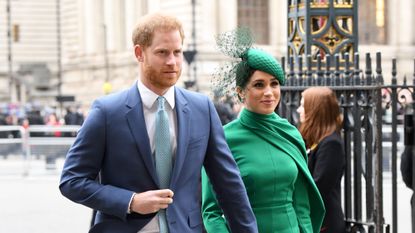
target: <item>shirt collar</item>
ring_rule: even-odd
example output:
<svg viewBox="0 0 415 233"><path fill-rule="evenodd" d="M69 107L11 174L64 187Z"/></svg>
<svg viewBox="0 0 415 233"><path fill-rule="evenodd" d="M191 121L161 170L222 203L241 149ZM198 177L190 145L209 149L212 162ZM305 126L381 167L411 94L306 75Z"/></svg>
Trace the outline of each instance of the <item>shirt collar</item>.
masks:
<svg viewBox="0 0 415 233"><path fill-rule="evenodd" d="M138 80L137 85L143 104L147 109L151 109L158 97L158 95L152 91L143 84L139 78ZM163 96L166 100L169 105L170 105L171 109L174 109L175 105L175 90L174 86L170 88L169 88L165 94Z"/></svg>

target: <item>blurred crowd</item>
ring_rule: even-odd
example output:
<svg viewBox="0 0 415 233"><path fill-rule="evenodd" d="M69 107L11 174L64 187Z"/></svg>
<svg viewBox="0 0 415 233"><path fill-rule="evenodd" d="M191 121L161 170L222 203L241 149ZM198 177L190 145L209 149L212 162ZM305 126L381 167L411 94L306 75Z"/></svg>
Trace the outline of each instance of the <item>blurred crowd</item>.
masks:
<svg viewBox="0 0 415 233"><path fill-rule="evenodd" d="M218 91L214 91L213 94L213 103L221 121L222 125L224 125L228 123L237 118L242 106L240 102L235 96L229 95L221 95Z"/></svg>
<svg viewBox="0 0 415 233"><path fill-rule="evenodd" d="M0 104L0 126L11 125L17 125L22 126L26 128L30 125L49 125L53 126L66 125L81 125L83 122L85 117L82 108L79 106L70 106L64 109L60 110L47 106L34 105L28 104L23 106L12 104L2 103L4 104ZM20 137L17 135L12 135L19 133L16 131L0 131L0 138L11 138ZM60 136L59 134L54 136Z"/></svg>
<svg viewBox="0 0 415 233"><path fill-rule="evenodd" d="M69 106L64 109L60 110L49 106L45 106L28 104L21 106L16 104L0 103L0 125L23 125L27 124L34 125L61 124L59 125L82 125L84 118L84 114L81 106Z"/></svg>
<svg viewBox="0 0 415 233"><path fill-rule="evenodd" d="M23 132L20 127L10 128L1 126L22 126L25 130L31 125L41 125L55 127L65 125L81 125L83 122L85 117L81 107L79 106L69 106L66 108L61 110L47 106L35 105L27 105L21 106L14 104L0 104L0 139L4 141L0 146L0 156L6 158L10 155L18 155L25 154L25 149L23 145L12 141L7 141L10 139L23 138L25 134ZM57 157L65 155L68 149L68 145L31 145L31 155L46 155L46 161L52 164ZM72 137L76 136L76 132L61 132L59 128L51 132L44 132L40 131L30 132L27 136L36 137Z"/></svg>

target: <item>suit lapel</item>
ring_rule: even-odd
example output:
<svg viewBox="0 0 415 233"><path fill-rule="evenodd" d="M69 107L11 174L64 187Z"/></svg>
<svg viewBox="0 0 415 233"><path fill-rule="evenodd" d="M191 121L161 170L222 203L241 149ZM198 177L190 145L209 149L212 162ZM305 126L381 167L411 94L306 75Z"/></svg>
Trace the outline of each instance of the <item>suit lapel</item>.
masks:
<svg viewBox="0 0 415 233"><path fill-rule="evenodd" d="M173 189L178 178L180 172L184 163L187 152L187 148L189 140L189 135L190 129L189 122L191 111L188 107L188 103L183 94L182 90L176 87L175 92L176 103L177 125L178 132L177 139L177 143L176 156L172 174L170 186Z"/></svg>
<svg viewBox="0 0 415 233"><path fill-rule="evenodd" d="M142 101L137 88L136 84L129 90L128 97L126 103L127 110L126 115L127 122L131 132L135 140L137 147L144 162L154 182L158 185L158 181L154 164L154 160L150 148L148 135L144 118Z"/></svg>

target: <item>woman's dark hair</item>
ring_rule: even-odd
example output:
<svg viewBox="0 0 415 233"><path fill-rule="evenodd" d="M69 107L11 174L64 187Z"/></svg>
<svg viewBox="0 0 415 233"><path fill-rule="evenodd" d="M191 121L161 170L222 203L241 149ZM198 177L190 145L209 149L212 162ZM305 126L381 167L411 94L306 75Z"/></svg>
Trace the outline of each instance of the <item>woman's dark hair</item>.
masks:
<svg viewBox="0 0 415 233"><path fill-rule="evenodd" d="M244 89L249 81L255 70L250 67L247 62L247 61L244 60L237 65L236 69L236 86L242 88L240 89Z"/></svg>

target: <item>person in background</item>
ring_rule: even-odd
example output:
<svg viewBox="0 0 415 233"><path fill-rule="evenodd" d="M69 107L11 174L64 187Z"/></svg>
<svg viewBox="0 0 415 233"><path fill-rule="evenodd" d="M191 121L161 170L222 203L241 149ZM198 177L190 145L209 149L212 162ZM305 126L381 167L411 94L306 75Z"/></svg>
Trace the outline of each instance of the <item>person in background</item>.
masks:
<svg viewBox="0 0 415 233"><path fill-rule="evenodd" d="M84 121L84 114L82 110L82 107L78 106L75 115L76 113L76 125L82 125Z"/></svg>
<svg viewBox="0 0 415 233"><path fill-rule="evenodd" d="M160 13L153 13L143 17L134 30L132 38L135 56L139 65L139 79L129 89L102 97L95 101L72 146L67 155L63 169L59 188L64 196L76 202L97 210L95 224L89 232L134 233L154 232L167 233L202 233L202 224L199 189L202 165L204 166L217 194L232 231L240 233L258 233L255 217L249 204L246 191L235 162L225 141L222 125L213 105L207 96L180 88L175 85L181 74L183 58L183 44L184 34L181 22L175 17Z"/></svg>
<svg viewBox="0 0 415 233"><path fill-rule="evenodd" d="M214 97L213 101L216 111L217 111L222 124L223 125L225 125L235 119L237 115L234 111L233 108L232 98L219 98L221 97L219 93L217 91L213 91L214 93Z"/></svg>
<svg viewBox="0 0 415 233"><path fill-rule="evenodd" d="M66 113L64 117L65 125L77 125L77 115L74 110L73 107L67 107L66 109Z"/></svg>
<svg viewBox="0 0 415 233"><path fill-rule="evenodd" d="M0 110L0 126L4 126L8 125L6 119L6 114L2 114L4 113ZM0 131L0 138L8 138L9 132L7 131Z"/></svg>
<svg viewBox="0 0 415 233"><path fill-rule="evenodd" d="M412 190L414 189L413 186L413 159L414 139L414 135L415 131L414 126L413 116L414 112L410 114L405 114L404 117L404 143L405 147L403 152L401 156L401 160L400 167L402 178L406 186ZM412 194L410 202L413 209L414 201L414 194Z"/></svg>
<svg viewBox="0 0 415 233"><path fill-rule="evenodd" d="M61 126L61 124L58 119L57 115L54 113L52 113L48 115L48 118L46 124L47 126L56 127ZM56 137L61 137L63 132L56 130L51 133L51 134Z"/></svg>
<svg viewBox="0 0 415 233"><path fill-rule="evenodd" d="M218 46L221 51L230 56L239 57L240 61L227 70L219 69L219 74L214 76L217 88L225 90L236 90L238 97L244 106L238 118L224 126L225 136L228 144L240 170L248 195L250 203L256 217L259 233L311 233L319 231L324 215L324 208L322 200L315 184L307 167L307 156L303 140L298 130L286 120L277 115L274 111L280 100L280 85L284 84L285 76L282 68L278 61L269 54L259 49L251 48L252 42L249 30L242 28L220 35L217 40ZM230 220L223 216L223 209L217 204L220 198L210 184L209 177L203 172L202 179L202 214L207 232L212 233L233 232L229 227Z"/></svg>
<svg viewBox="0 0 415 233"><path fill-rule="evenodd" d="M64 117L65 124L68 125L82 125L84 118L82 112L79 110L75 110L75 108L73 107L67 107L66 109L66 113Z"/></svg>
<svg viewBox="0 0 415 233"><path fill-rule="evenodd" d="M44 125L45 123L43 118L39 109L35 109L29 112L28 111L27 118L28 120L30 125Z"/></svg>
<svg viewBox="0 0 415 233"><path fill-rule="evenodd" d="M404 151L401 156L401 160L400 167L402 178L404 182L407 187L413 190L412 175L412 166L413 154L412 149L413 151L413 147L412 145L410 146L405 146ZM413 195L411 198L411 204L412 206L414 201L413 199Z"/></svg>
<svg viewBox="0 0 415 233"><path fill-rule="evenodd" d="M341 203L341 180L344 173L346 160L343 142L340 133L342 125L342 117L338 101L334 92L329 87L312 87L303 91L300 106L297 110L300 116L300 125L299 129L304 139L308 152L308 166L325 204L326 211L326 215L320 232L329 233L345 233L345 221Z"/></svg>
<svg viewBox="0 0 415 233"><path fill-rule="evenodd" d="M66 125L82 125L82 124L84 120L83 115L77 111L75 111L74 107L71 106L66 108L66 113L64 117L65 126ZM66 132L65 131L64 136L69 137L75 137L77 133L75 132Z"/></svg>

